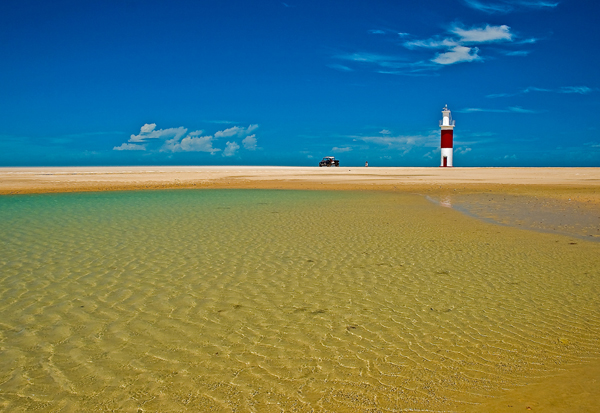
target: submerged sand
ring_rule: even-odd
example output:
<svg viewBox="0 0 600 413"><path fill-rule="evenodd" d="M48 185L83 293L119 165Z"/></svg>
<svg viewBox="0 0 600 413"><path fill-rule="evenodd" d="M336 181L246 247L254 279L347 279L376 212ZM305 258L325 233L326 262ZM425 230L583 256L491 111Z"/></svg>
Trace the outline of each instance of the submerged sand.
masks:
<svg viewBox="0 0 600 413"><path fill-rule="evenodd" d="M262 411L344 412L389 411L545 411L598 411L599 343L600 244L488 224L434 204L415 194L373 191L181 190L0 197L0 334L2 338L0 411Z"/></svg>
<svg viewBox="0 0 600 413"><path fill-rule="evenodd" d="M189 188L257 188L343 190L380 190L423 194L443 206L459 209L484 219L506 225L548 231L558 228L557 233L577 235L584 239L598 240L600 216L600 168L370 168L228 167L88 167L58 168L0 168L0 194L10 194ZM516 387L508 385L504 392L491 391L488 402L471 406L473 411L510 411L530 409L540 411L596 411L600 405L600 361L592 350L587 363L561 364L562 373L542 374ZM556 277L557 282L571 283L590 282L597 271L590 275L571 268L578 276L566 276L568 264L563 264L564 275ZM517 295L530 294L530 303L521 311L536 314L529 306L542 299L532 291L546 290L547 285L533 283L534 288L515 289ZM595 305L588 301L569 309L561 308L560 302L547 310L567 315ZM561 238L559 245L565 248L597 248L579 239ZM581 344L558 336L554 338L558 354L567 348L579 349ZM523 361L530 370L537 361L522 354ZM590 265L595 254L589 254L578 265ZM537 322L519 331L527 337ZM571 298L577 302L584 297L584 290ZM516 248L513 254L525 254L528 249ZM488 248L491 254L496 249L479 245L478 250ZM596 320L582 320L594 326ZM490 298L498 293L492 287ZM505 262L499 260L490 269ZM549 256L554 258L554 253L548 249ZM469 238L459 237L461 243ZM526 277L524 283L533 281Z"/></svg>

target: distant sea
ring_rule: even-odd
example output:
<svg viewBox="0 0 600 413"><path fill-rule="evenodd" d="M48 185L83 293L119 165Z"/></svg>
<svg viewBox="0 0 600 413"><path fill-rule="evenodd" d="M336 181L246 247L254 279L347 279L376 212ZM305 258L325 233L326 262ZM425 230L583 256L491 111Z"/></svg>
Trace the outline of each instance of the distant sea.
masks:
<svg viewBox="0 0 600 413"><path fill-rule="evenodd" d="M506 391L559 374L562 370L600 359L600 243L487 223L430 202L418 195L369 192L258 190L175 190L0 196L0 411L47 411L329 411L342 412L402 410L453 411L469 409Z"/></svg>

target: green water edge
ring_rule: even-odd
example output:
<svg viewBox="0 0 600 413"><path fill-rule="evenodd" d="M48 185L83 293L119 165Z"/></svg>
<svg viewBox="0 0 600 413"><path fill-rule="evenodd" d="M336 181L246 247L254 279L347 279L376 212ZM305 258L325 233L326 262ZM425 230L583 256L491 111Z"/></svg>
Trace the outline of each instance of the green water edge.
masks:
<svg viewBox="0 0 600 413"><path fill-rule="evenodd" d="M564 370L599 359L600 244L554 234L537 233L483 222L431 203L417 195L387 193L266 190L177 190L0 196L0 407L5 411L333 411L469 411L510 389L556 376Z"/></svg>

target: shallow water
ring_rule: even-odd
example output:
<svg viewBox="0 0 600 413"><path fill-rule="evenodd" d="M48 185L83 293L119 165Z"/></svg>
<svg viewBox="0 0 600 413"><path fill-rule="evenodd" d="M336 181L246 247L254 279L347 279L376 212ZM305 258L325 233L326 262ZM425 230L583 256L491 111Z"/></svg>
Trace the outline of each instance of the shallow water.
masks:
<svg viewBox="0 0 600 413"><path fill-rule="evenodd" d="M433 196L427 198L441 206L453 208L467 214L496 224L512 226L543 232L566 235L587 240L600 242L600 210L596 204L567 200L530 196L492 193L474 193L470 194L461 194Z"/></svg>
<svg viewBox="0 0 600 413"><path fill-rule="evenodd" d="M0 197L0 407L6 411L326 411L466 411L532 383L549 380L567 370L597 362L600 355L600 244L557 235L532 232L478 221L415 195L365 192L246 190L179 190Z"/></svg>

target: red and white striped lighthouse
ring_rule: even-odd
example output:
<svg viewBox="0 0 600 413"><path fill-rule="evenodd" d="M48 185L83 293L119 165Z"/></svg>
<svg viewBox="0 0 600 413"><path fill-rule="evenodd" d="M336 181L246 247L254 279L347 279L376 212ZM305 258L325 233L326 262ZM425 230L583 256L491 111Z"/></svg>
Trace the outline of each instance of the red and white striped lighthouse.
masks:
<svg viewBox="0 0 600 413"><path fill-rule="evenodd" d="M455 126L455 121L451 118L451 113L446 104L442 111L443 119L439 123L441 130L441 167L453 167L453 130Z"/></svg>

